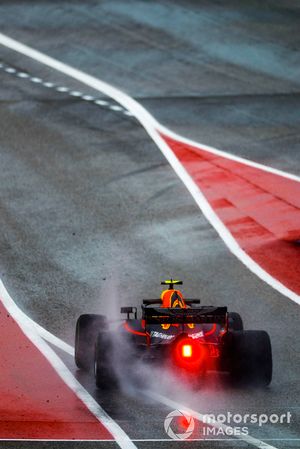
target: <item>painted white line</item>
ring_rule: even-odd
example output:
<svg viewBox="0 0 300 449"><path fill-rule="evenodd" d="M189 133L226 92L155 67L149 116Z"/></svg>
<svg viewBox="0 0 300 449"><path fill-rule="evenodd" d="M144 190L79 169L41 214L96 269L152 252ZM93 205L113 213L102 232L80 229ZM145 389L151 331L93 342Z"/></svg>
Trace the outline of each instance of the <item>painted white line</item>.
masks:
<svg viewBox="0 0 300 449"><path fill-rule="evenodd" d="M277 169L255 162L232 154L201 143L195 141L184 137L172 131L163 125L159 124L157 127L157 130L174 139L186 144L194 146L201 150L205 150L210 153L220 156L233 161L238 162L251 167L256 168L269 173L275 174L282 177L295 181L300 182L300 177L296 175Z"/></svg>
<svg viewBox="0 0 300 449"><path fill-rule="evenodd" d="M93 96L89 95L83 95L81 98L86 101L94 101L95 99Z"/></svg>
<svg viewBox="0 0 300 449"><path fill-rule="evenodd" d="M25 315L26 317L31 323L38 333L42 338L50 343L54 346L62 350L67 353L73 357L75 355L73 347L51 333L37 323L35 322Z"/></svg>
<svg viewBox="0 0 300 449"><path fill-rule="evenodd" d="M26 79L24 78L29 78L29 74L24 72L18 72L17 75L18 77L22 78Z"/></svg>
<svg viewBox="0 0 300 449"><path fill-rule="evenodd" d="M111 110L116 111L123 111L123 108L121 106L115 105L111 105L110 108Z"/></svg>
<svg viewBox="0 0 300 449"><path fill-rule="evenodd" d="M16 69L15 69L11 67L9 67L5 68L5 70L6 72L11 74L16 73Z"/></svg>
<svg viewBox="0 0 300 449"><path fill-rule="evenodd" d="M252 259L243 251L226 227L214 211L198 187L179 161L176 157L171 149L162 138L158 131L160 131L173 136L172 132L162 125L140 104L132 98L120 90L96 78L46 55L5 35L0 32L0 44L29 57L39 62L63 73L99 91L112 98L132 113L144 128L165 156L179 177L184 183L203 213L232 253L252 272L269 285L299 305L300 305L300 296L288 288L264 270ZM259 164L253 163L258 168L264 171L276 174L300 182L300 178L291 174ZM239 157L239 161L247 165L250 165L248 160ZM223 156L232 159L236 157L221 151ZM220 151L206 146L207 151L216 152ZM204 146L198 144L202 149Z"/></svg>
<svg viewBox="0 0 300 449"><path fill-rule="evenodd" d="M0 298L4 297L9 299L6 299L14 304L14 309L17 313L19 318L23 320L34 329L42 338L50 343L54 346L60 349L66 353L74 357L74 349L73 347L51 333L37 323L26 315L14 302L9 295L2 281L0 279Z"/></svg>
<svg viewBox="0 0 300 449"><path fill-rule="evenodd" d="M37 77L31 77L30 80L31 82L38 83L42 83L42 79Z"/></svg>
<svg viewBox="0 0 300 449"><path fill-rule="evenodd" d="M41 83L44 84L42 85L48 88L52 88L56 85L54 83L50 82L45 82Z"/></svg>
<svg viewBox="0 0 300 449"><path fill-rule="evenodd" d="M151 399L163 404L167 407L175 410L179 410L190 415L200 421L205 423L205 415L195 411L164 396L150 390L146 391L142 390L141 392ZM236 439L244 441L247 443L260 449L278 449L260 440L249 435L236 435ZM231 429L230 427L220 422L209 424L225 432ZM222 440L226 442L226 439Z"/></svg>
<svg viewBox="0 0 300 449"><path fill-rule="evenodd" d="M75 97L82 97L83 93L82 95L82 92L76 91L71 91L70 94L71 95Z"/></svg>
<svg viewBox="0 0 300 449"><path fill-rule="evenodd" d="M83 94L78 91L70 91L69 87L61 86L57 86L53 83L49 82L44 82L41 78L33 77L27 73L23 72L18 72L14 67L10 67L5 70L11 74L17 73L15 74L20 78L30 78L30 81L37 83L40 83L44 86L48 88L54 88L58 92L65 93L70 92L70 95L78 97L85 101L92 102L97 105L106 106L108 105L110 109L119 112L121 111L130 116L133 115L129 111L125 111L121 106L117 105L109 105L108 101L100 100L96 100L94 96ZM3 67L0 63L0 68Z"/></svg>
<svg viewBox="0 0 300 449"><path fill-rule="evenodd" d="M136 449L136 447L131 441L126 433L110 417L74 377L58 356L41 337L37 331L45 330L39 326L33 326L31 321L17 306L9 295L2 282L0 280L0 299L6 309L20 327L23 332L27 337L39 350L47 359L50 364L65 383L78 397L98 420L112 435L119 446L123 449ZM61 341L60 346L61 349L66 348L65 343ZM53 341L57 342L59 340L56 336Z"/></svg>
<svg viewBox="0 0 300 449"><path fill-rule="evenodd" d="M69 88L62 86L59 87L58 88L57 86L56 91L64 93L64 92L68 92L69 90Z"/></svg>
<svg viewBox="0 0 300 449"><path fill-rule="evenodd" d="M103 100L95 100L94 103L101 106L107 106L109 103L107 101Z"/></svg>

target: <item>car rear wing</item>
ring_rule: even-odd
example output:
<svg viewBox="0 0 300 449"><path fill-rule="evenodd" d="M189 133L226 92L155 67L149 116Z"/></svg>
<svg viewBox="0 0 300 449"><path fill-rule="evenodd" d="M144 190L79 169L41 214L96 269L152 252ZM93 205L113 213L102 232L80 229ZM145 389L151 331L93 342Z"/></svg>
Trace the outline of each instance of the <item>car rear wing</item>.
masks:
<svg viewBox="0 0 300 449"><path fill-rule="evenodd" d="M153 308L142 306L142 317L146 322L148 324L165 324L192 323L196 324L207 323L214 323L222 325L226 325L227 313L227 307L204 306L196 308L167 308L153 307Z"/></svg>
<svg viewBox="0 0 300 449"><path fill-rule="evenodd" d="M143 302L144 305L154 305L156 304L161 305L162 303L163 302L159 299L144 299ZM200 299L184 299L185 303L188 305L196 304L200 304Z"/></svg>

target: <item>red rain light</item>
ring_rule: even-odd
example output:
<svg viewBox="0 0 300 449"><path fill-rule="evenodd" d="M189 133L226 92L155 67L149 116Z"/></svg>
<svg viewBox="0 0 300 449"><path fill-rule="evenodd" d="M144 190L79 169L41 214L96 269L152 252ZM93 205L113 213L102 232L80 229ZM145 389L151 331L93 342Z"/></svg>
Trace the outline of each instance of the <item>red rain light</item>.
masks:
<svg viewBox="0 0 300 449"><path fill-rule="evenodd" d="M198 370L200 366L204 366L207 351L202 344L187 337L180 340L175 344L173 352L173 359L176 365L189 370Z"/></svg>
<svg viewBox="0 0 300 449"><path fill-rule="evenodd" d="M182 356L185 358L191 358L193 354L193 352L192 345L188 344L184 344L182 347Z"/></svg>

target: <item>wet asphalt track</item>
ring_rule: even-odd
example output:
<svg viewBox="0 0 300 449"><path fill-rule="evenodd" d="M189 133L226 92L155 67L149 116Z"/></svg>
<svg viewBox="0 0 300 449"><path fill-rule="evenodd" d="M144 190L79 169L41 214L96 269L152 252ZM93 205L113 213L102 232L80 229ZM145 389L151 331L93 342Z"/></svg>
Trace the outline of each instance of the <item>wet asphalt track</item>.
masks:
<svg viewBox="0 0 300 449"><path fill-rule="evenodd" d="M0 263L1 277L11 295L27 314L56 335L72 344L76 317L86 311L112 314L116 304L139 304L139 298L157 296L160 279L174 274L185 281L184 291L187 296L201 296L203 303L216 302L242 314L247 328L268 330L272 338L274 359L274 381L267 391L239 391L210 384L196 395L191 396L189 405L204 412L229 410L239 413L293 411L292 426L266 426L263 431L254 428L253 435L262 438L300 438L299 389L299 307L260 281L233 257L204 218L187 191L159 151L133 119L16 77L1 71L0 97L1 142ZM1 2L0 24L3 32L121 88L143 103L163 123L184 135L242 156L299 174L300 71L299 48L300 7L291 2L225 2L98 2L20 2ZM170 409L130 395L96 392L91 378L77 373L81 381L106 410L133 439L164 438L163 421ZM1 47L1 58L5 63L46 79L93 94L92 90ZM103 447L101 443L5 443L1 447L25 448ZM177 442L137 442L137 447L179 447ZM279 448L300 447L300 440L270 443ZM227 447L222 443L192 443L190 447L212 448ZM227 442L228 447L248 447L243 443ZM63 356L67 364L76 373L72 360Z"/></svg>

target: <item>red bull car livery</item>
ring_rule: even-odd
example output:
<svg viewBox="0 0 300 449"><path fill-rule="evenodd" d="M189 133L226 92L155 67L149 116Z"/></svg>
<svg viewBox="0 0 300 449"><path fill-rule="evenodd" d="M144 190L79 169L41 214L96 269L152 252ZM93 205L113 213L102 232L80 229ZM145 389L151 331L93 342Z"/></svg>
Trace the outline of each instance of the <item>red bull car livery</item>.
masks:
<svg viewBox="0 0 300 449"><path fill-rule="evenodd" d="M136 307L121 307L121 313L126 315L125 319L115 327L103 315L82 314L77 321L75 343L75 360L78 368L90 370L93 366L97 387L105 387L116 381L116 366L124 368L124 372L129 373L125 366L130 367L134 361L175 368L176 373L181 373L195 381L203 382L204 374L214 371L225 372L235 384L251 384L261 386L269 385L272 378L272 354L270 338L265 331L244 330L242 319L238 313L230 312L223 306L200 305L200 299L186 299L176 287L183 282L170 279L161 283L169 288L164 290L159 299L143 299L140 317Z"/></svg>

